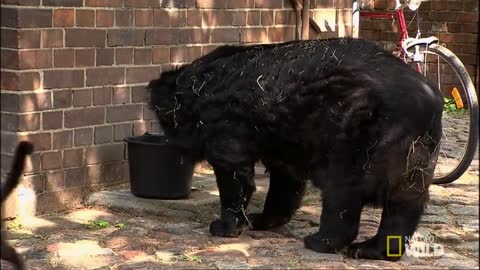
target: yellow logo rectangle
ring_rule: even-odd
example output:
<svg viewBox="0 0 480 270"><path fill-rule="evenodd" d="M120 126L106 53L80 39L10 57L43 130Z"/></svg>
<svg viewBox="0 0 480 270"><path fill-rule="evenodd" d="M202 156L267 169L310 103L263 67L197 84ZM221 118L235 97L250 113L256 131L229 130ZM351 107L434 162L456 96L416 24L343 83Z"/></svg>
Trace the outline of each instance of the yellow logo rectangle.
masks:
<svg viewBox="0 0 480 270"><path fill-rule="evenodd" d="M394 236L387 236L386 241L387 253L387 257L401 257L402 255L402 236L400 235L396 235ZM398 239L398 253L393 253L393 254L389 251L391 251L390 246L390 241L393 239Z"/></svg>

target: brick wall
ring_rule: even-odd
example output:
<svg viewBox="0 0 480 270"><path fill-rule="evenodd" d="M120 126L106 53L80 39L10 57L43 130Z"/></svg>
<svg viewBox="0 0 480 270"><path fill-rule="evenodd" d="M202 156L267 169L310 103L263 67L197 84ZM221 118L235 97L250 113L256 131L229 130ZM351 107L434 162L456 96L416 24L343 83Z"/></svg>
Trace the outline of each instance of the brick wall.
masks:
<svg viewBox="0 0 480 270"><path fill-rule="evenodd" d="M479 90L478 80L477 76L479 47L478 46L479 10L479 0L433 0L431 1L422 3L419 10L420 23L420 27L423 37L436 36L441 40L439 41L457 55L465 65L471 76L474 83L477 81L477 94ZM399 35L391 21L374 19L361 18L360 23L360 36L367 39L379 41L385 48L390 49L394 48ZM394 6L394 0L363 0L366 4L379 11L386 10L393 10ZM405 17L408 25L413 18L414 12L405 9ZM416 20L408 27L409 33L415 34L417 27Z"/></svg>
<svg viewBox="0 0 480 270"><path fill-rule="evenodd" d="M22 186L36 193L36 213L56 211L75 206L91 190L128 182L128 169L123 138L146 132L159 132L159 127L151 111L147 110L144 84L175 65L189 62L223 44L276 42L294 39L294 13L289 0L108 0L1 0L1 161L2 177L9 170L14 149L18 140L31 140L37 149L29 160ZM348 1L312 0L312 14L322 29L321 38L349 34L350 5Z"/></svg>

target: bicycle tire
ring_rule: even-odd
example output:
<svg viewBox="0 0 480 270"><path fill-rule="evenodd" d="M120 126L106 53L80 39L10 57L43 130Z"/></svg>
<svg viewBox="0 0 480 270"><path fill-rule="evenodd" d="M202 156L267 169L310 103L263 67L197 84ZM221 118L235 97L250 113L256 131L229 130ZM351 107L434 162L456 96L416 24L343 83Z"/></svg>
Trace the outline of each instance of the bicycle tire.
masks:
<svg viewBox="0 0 480 270"><path fill-rule="evenodd" d="M465 67L459 58L451 51L442 45L436 44L430 44L427 50L422 51L425 53L432 53L442 58L454 71L462 85L464 92L464 96L469 109L469 116L470 118L468 140L466 144L466 149L457 166L446 174L438 177L434 176L433 183L436 184L445 184L452 183L463 175L470 165L475 155L477 148L479 137L479 118L478 101L474 85Z"/></svg>

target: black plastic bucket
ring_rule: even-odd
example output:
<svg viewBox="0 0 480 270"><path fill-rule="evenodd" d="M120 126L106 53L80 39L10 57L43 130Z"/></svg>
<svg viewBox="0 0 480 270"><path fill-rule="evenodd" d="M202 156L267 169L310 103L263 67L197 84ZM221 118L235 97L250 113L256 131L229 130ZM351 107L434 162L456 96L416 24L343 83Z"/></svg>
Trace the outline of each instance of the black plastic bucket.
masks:
<svg viewBox="0 0 480 270"><path fill-rule="evenodd" d="M168 142L167 138L162 135L156 135L145 133L144 135L126 138L128 150L128 158L129 166L131 191L133 195L146 198L165 199L183 199L189 197L191 188L194 165L189 155L177 146Z"/></svg>

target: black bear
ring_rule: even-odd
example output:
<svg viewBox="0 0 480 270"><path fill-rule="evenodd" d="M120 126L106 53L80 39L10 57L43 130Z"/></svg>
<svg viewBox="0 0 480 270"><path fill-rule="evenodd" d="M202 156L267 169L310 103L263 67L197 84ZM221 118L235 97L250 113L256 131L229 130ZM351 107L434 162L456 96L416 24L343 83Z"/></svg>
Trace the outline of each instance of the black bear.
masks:
<svg viewBox="0 0 480 270"><path fill-rule="evenodd" d="M294 41L277 44L241 46L223 46L185 66L161 74L160 78L149 83L151 107L155 112L166 135L192 153L196 161L207 160L213 167L220 194L221 218L210 223L210 232L215 236L233 237L239 235L247 221L251 222L252 229L264 230L286 224L300 205L307 179L322 190L322 209L319 231L303 239L306 247L319 252L331 253L345 250L351 257L396 260L403 254L406 241L415 231L423 212L436 163L441 133L441 122L443 102L439 89L405 63L372 43L359 39L341 39ZM262 213L246 215L247 206L254 189L254 164L260 160L270 173L270 185ZM383 206L381 222L377 234L366 242L352 244L358 233L361 210L366 205ZM396 240L387 251L388 236L396 236Z"/></svg>

